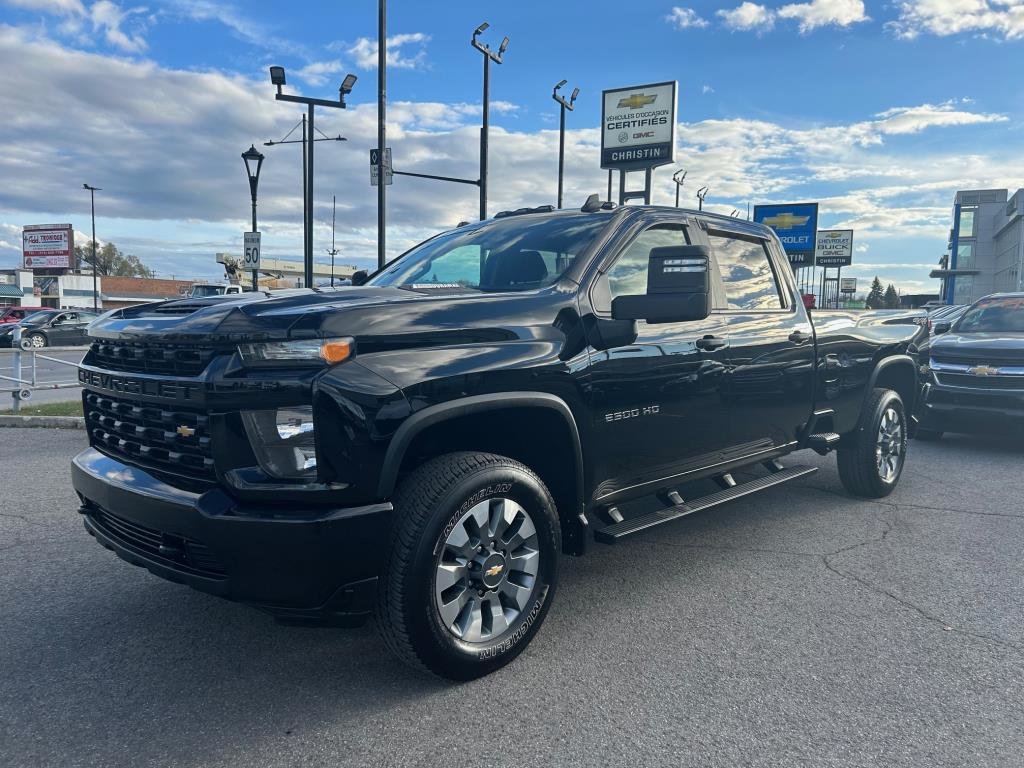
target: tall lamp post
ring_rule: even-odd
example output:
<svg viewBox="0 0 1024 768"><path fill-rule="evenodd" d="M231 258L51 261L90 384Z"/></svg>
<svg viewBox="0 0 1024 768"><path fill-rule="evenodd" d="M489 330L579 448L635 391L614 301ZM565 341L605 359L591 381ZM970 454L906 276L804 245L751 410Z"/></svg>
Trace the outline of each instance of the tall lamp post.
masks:
<svg viewBox="0 0 1024 768"><path fill-rule="evenodd" d="M251 197L252 232L257 233L257 188L264 155L257 150L253 144L241 156L244 162L249 182ZM258 289L258 270L253 269L252 274L252 289L255 293Z"/></svg>
<svg viewBox="0 0 1024 768"><path fill-rule="evenodd" d="M676 184L675 201L675 207L680 208L680 192L685 180L687 174L687 170L679 170L674 173L671 180Z"/></svg>
<svg viewBox="0 0 1024 768"><path fill-rule="evenodd" d="M704 201L708 192L709 188L708 186L704 186L697 191L696 196L698 200L698 210L702 212Z"/></svg>
<svg viewBox="0 0 1024 768"><path fill-rule="evenodd" d="M558 92L568 81L564 79L554 86L552 98L560 104L559 154L557 198L557 208L561 209L563 205L564 152L565 142L565 126L566 112L574 110L574 103L579 94L579 88L574 88L568 101Z"/></svg>
<svg viewBox="0 0 1024 768"><path fill-rule="evenodd" d="M98 312L99 304L97 275L98 271L96 244L95 213L95 192L102 190L83 182L83 188L90 191L91 207L92 239L92 262L93 284L93 306L94 312Z"/></svg>
<svg viewBox="0 0 1024 768"><path fill-rule="evenodd" d="M482 123L480 139L480 147L479 212L480 220L487 219L487 187L488 165L489 109L489 67L491 62L498 64L503 63L503 55L509 45L509 37L504 37L497 51L492 51L488 45L479 41L479 35L489 28L489 22L484 22L474 30L471 41L471 45L483 54L483 86Z"/></svg>
<svg viewBox="0 0 1024 768"><path fill-rule="evenodd" d="M344 78L339 88L339 100L329 100L298 96L281 92L286 82L285 67L277 66L269 67L271 83L277 88L276 100L303 104L307 106L308 133L311 139L315 134L314 107L319 106L343 109L347 108L345 98L352 90L357 79L355 75L349 74ZM315 141L309 140L306 156L306 204L304 214L306 233L304 248L304 284L307 288L313 284L313 229L314 153Z"/></svg>

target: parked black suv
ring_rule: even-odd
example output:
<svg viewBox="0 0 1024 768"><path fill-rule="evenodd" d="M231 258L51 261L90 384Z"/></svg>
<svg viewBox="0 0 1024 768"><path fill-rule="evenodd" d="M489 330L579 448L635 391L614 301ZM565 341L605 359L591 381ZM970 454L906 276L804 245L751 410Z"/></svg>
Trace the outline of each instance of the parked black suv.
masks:
<svg viewBox="0 0 1024 768"><path fill-rule="evenodd" d="M893 490L902 471L918 388L915 360L907 353L919 326L858 323L843 313L831 314L817 331L805 311L781 245L769 228L732 218L656 207L612 208L593 198L580 210L527 209L443 233L417 246L361 284L332 291L299 290L280 295L249 294L230 300L180 300L119 310L90 327L93 343L79 370L91 447L74 458L73 475L88 531L123 558L170 580L257 606L286 621L359 622L375 611L385 643L405 661L453 679L479 677L513 659L534 635L554 600L559 551L578 555L708 507L809 474L814 467L783 466L779 459L798 449L838 450L840 476L851 493L878 498Z"/></svg>
<svg viewBox="0 0 1024 768"><path fill-rule="evenodd" d="M926 372L927 396L920 438L937 440L945 431L964 432L1019 430L1024 423L1024 293L1002 293L984 297L970 307L953 323L940 319L933 326Z"/></svg>

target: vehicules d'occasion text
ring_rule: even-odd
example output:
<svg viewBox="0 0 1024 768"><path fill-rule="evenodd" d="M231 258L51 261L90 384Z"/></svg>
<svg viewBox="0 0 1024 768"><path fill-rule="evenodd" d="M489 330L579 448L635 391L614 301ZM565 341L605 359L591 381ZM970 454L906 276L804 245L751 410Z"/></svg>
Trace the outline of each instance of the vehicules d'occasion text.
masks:
<svg viewBox="0 0 1024 768"><path fill-rule="evenodd" d="M367 278L359 273L348 288L171 301L112 311L91 325L92 344L79 368L90 446L74 459L73 476L87 530L121 557L167 579L260 608L285 622L359 623L374 614L385 644L405 662L455 680L481 676L509 662L527 646L555 602L559 554L582 555L710 507L808 475L814 468L782 463L796 450L837 451L840 478L848 492L871 499L888 495L900 480L919 395L914 323L856 323L848 313L831 312L812 323L776 235L764 226L708 213L602 203L594 195L580 210L522 209L436 235Z"/></svg>

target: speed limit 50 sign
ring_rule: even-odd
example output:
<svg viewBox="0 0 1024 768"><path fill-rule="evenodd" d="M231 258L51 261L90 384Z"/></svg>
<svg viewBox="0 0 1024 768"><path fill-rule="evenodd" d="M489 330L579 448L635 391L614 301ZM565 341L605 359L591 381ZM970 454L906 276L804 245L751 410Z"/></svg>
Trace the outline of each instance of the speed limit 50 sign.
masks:
<svg viewBox="0 0 1024 768"><path fill-rule="evenodd" d="M258 270L260 265L260 254L261 232L244 232L244 244L243 267L248 270Z"/></svg>

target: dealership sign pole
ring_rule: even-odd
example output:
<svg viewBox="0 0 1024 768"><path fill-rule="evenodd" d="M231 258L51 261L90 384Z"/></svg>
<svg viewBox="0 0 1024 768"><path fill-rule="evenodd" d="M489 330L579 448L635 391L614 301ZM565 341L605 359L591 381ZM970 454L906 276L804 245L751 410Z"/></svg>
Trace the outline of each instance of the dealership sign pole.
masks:
<svg viewBox="0 0 1024 768"><path fill-rule="evenodd" d="M619 205L631 199L642 198L645 204L651 204L652 169L675 161L677 82L666 82L606 90L602 94L602 120L601 169L619 170ZM626 176L628 171L645 171L645 188L641 191L626 191Z"/></svg>
<svg viewBox="0 0 1024 768"><path fill-rule="evenodd" d="M853 244L853 230L820 230L816 232L814 257L816 265L822 267L823 271L822 284L824 293L824 286L835 286L835 304L838 309L841 290L841 268L852 264ZM838 270L835 278L829 278L827 274L829 269L834 267Z"/></svg>

